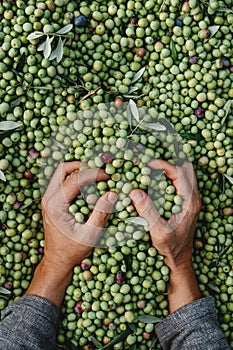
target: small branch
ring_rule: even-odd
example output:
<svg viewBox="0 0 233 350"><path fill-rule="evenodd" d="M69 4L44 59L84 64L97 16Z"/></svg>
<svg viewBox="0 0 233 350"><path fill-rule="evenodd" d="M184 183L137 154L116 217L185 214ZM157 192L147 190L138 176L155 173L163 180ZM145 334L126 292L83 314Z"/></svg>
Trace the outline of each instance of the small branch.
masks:
<svg viewBox="0 0 233 350"><path fill-rule="evenodd" d="M80 103L97 92L101 87L97 87L97 88L91 91L84 96L83 96L79 102Z"/></svg>

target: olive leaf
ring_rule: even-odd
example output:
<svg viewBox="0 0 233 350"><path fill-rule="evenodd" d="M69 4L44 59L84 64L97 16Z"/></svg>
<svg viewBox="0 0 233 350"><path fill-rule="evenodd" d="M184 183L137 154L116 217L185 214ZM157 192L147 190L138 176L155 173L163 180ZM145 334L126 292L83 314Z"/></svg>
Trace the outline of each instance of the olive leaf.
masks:
<svg viewBox="0 0 233 350"><path fill-rule="evenodd" d="M224 106L223 109L225 112L225 114L223 118L222 119L221 123L222 125L224 124L226 120L232 105L232 100L228 100Z"/></svg>
<svg viewBox="0 0 233 350"><path fill-rule="evenodd" d="M60 37L59 39L57 49L57 55L56 59L58 63L61 61L63 55L63 51L65 42L65 39L63 40L62 41Z"/></svg>
<svg viewBox="0 0 233 350"><path fill-rule="evenodd" d="M145 67L144 67L140 69L134 76L131 82L131 84L132 84L139 80L144 73L145 69Z"/></svg>
<svg viewBox="0 0 233 350"><path fill-rule="evenodd" d="M211 282L208 282L207 286L212 290L218 293L221 293L221 291L218 287L217 285L216 287L216 284L210 281Z"/></svg>
<svg viewBox="0 0 233 350"><path fill-rule="evenodd" d="M128 96L129 95L134 92L138 90L138 87L134 86L130 87L130 88L128 92Z"/></svg>
<svg viewBox="0 0 233 350"><path fill-rule="evenodd" d="M6 181L6 178L3 172L0 170L0 180L5 181Z"/></svg>
<svg viewBox="0 0 233 350"><path fill-rule="evenodd" d="M175 44L173 40L171 40L170 43L171 55L174 61L176 61L178 57L176 48Z"/></svg>
<svg viewBox="0 0 233 350"><path fill-rule="evenodd" d="M164 0L158 12L159 14L163 9L163 8L165 5L167 0Z"/></svg>
<svg viewBox="0 0 233 350"><path fill-rule="evenodd" d="M220 27L220 25L214 25L209 27L208 28L208 29L210 33L209 37L204 40L205 43L207 41L217 33Z"/></svg>
<svg viewBox="0 0 233 350"><path fill-rule="evenodd" d="M139 122L139 114L137 106L135 102L131 99L129 101L129 106L132 116L137 120L135 121Z"/></svg>
<svg viewBox="0 0 233 350"><path fill-rule="evenodd" d="M17 122L11 121L4 121L0 122L0 130L6 131L9 130L13 130L21 126L21 124Z"/></svg>
<svg viewBox="0 0 233 350"><path fill-rule="evenodd" d="M102 345L94 336L91 336L90 339L91 343L92 341L93 343L97 349L99 349L103 346Z"/></svg>
<svg viewBox="0 0 233 350"><path fill-rule="evenodd" d="M126 98L133 99L138 99L146 95L144 94L142 94L137 96L133 95L127 95L129 94L125 95L122 95Z"/></svg>
<svg viewBox="0 0 233 350"><path fill-rule="evenodd" d="M27 38L29 41L32 40L39 38L45 35L44 33L39 31L36 31L32 33L27 36Z"/></svg>
<svg viewBox="0 0 233 350"><path fill-rule="evenodd" d="M104 350L107 349L112 348L112 346L116 344L125 339L126 339L127 336L132 333L132 330L129 328L128 328L117 336L111 341L107 344L101 347L100 350Z"/></svg>
<svg viewBox="0 0 233 350"><path fill-rule="evenodd" d="M17 64L16 69L17 72L21 72L23 68L25 61L26 55L24 51L20 58Z"/></svg>
<svg viewBox="0 0 233 350"><path fill-rule="evenodd" d="M12 293L7 289L3 287L0 287L0 294L8 295Z"/></svg>
<svg viewBox="0 0 233 350"><path fill-rule="evenodd" d="M61 61L63 54L63 50L65 42L65 38L63 41L61 38L62 36L67 37L65 34L69 32L73 27L73 24L69 24L57 31L58 32L46 34L42 32L35 32L28 35L27 39L30 40L36 39L43 36L46 36L46 39L38 46L37 51L43 51L43 53L44 57L50 60L56 59L58 63ZM52 43L55 38L55 37L59 37L59 38L55 45L53 43L53 51L52 48Z"/></svg>
<svg viewBox="0 0 233 350"><path fill-rule="evenodd" d="M127 223L131 223L143 226L146 227L144 226L148 226L148 224L147 220L139 216L135 217L133 217L125 219L124 221Z"/></svg>
<svg viewBox="0 0 233 350"><path fill-rule="evenodd" d="M22 100L22 96L20 96L18 97L12 101L10 105L10 109L12 110L17 106L19 106Z"/></svg>
<svg viewBox="0 0 233 350"><path fill-rule="evenodd" d="M49 58L50 55L52 50L51 44L54 38L54 37L49 38L49 37L48 35L45 41L45 44L43 52L45 58Z"/></svg>
<svg viewBox="0 0 233 350"><path fill-rule="evenodd" d="M143 123L142 125L143 127L157 131L165 131L166 129L167 128L163 125L159 123Z"/></svg>
<svg viewBox="0 0 233 350"><path fill-rule="evenodd" d="M218 8L217 11L220 12L226 12L233 13L233 10L229 8Z"/></svg>
<svg viewBox="0 0 233 350"><path fill-rule="evenodd" d="M131 323L128 325L131 330L135 333L136 333L137 329L137 327L135 323Z"/></svg>
<svg viewBox="0 0 233 350"><path fill-rule="evenodd" d="M223 174L229 181L232 185L233 183L233 177L226 175L228 174Z"/></svg>
<svg viewBox="0 0 233 350"><path fill-rule="evenodd" d="M65 42L65 38L63 41L60 36L58 42L58 44L56 48L52 51L50 56L49 59L50 60L56 59L58 64L61 60L63 55L63 51Z"/></svg>
<svg viewBox="0 0 233 350"><path fill-rule="evenodd" d="M65 34L69 32L73 27L73 24L68 24L56 32L56 34L61 34L59 35L64 34Z"/></svg>
<svg viewBox="0 0 233 350"><path fill-rule="evenodd" d="M132 129L132 115L129 103L127 106L127 112L126 110L127 118L128 122L131 129Z"/></svg>
<svg viewBox="0 0 233 350"><path fill-rule="evenodd" d="M152 323L157 323L161 321L161 319L157 317L148 315L141 315L143 316L138 316L138 321L145 323L154 324Z"/></svg>
<svg viewBox="0 0 233 350"><path fill-rule="evenodd" d="M43 51L45 49L46 41L44 41L38 46L37 51Z"/></svg>
<svg viewBox="0 0 233 350"><path fill-rule="evenodd" d="M190 132L181 132L180 135L182 138L183 139L190 140L194 140L198 141L202 140L203 137L202 136L200 132L199 132L196 134L194 134Z"/></svg>
<svg viewBox="0 0 233 350"><path fill-rule="evenodd" d="M33 204L33 203L40 202L42 198L34 199L33 200L28 198L24 201L28 203L26 203L22 206L20 206L20 210L21 210L25 209Z"/></svg>
<svg viewBox="0 0 233 350"><path fill-rule="evenodd" d="M154 350L156 343L157 345L158 339L156 335L155 335L152 340L151 346L150 346L149 350Z"/></svg>

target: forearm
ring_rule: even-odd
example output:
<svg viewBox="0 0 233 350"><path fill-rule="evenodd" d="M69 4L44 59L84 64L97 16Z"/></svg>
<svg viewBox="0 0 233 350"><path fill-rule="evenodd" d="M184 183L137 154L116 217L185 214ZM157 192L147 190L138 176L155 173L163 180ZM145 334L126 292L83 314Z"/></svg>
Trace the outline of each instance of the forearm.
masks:
<svg viewBox="0 0 233 350"><path fill-rule="evenodd" d="M169 309L171 313L191 302L197 299L201 298L201 294L195 275L192 265L191 263L184 266L172 267L170 269L170 278L168 284L168 295Z"/></svg>
<svg viewBox="0 0 233 350"><path fill-rule="evenodd" d="M164 350L201 349L209 350L218 349L230 349L219 325L213 299L210 297L202 298L201 294L190 259L190 263L186 263L181 266L170 266L170 279L168 285L168 298L170 314L162 321L156 325L155 330L157 335Z"/></svg>
<svg viewBox="0 0 233 350"><path fill-rule="evenodd" d="M57 326L59 318L59 308L62 303L66 289L72 278L72 271L65 271L54 265L46 259L42 259L41 263L37 267L31 283L24 297L13 303L2 312L2 323L0 327L0 348L7 350L29 349L40 350L54 350L56 347L56 340Z"/></svg>
<svg viewBox="0 0 233 350"><path fill-rule="evenodd" d="M58 308L47 300L41 297L31 296L25 296L13 303L4 310L3 310L1 315L2 321L0 328L0 348L6 350L18 350L22 349L27 350L56 350L56 337L57 329L60 313Z"/></svg>
<svg viewBox="0 0 233 350"><path fill-rule="evenodd" d="M71 281L72 277L72 271L65 271L58 267L53 266L50 262L43 259L40 264L36 268L34 276L30 285L28 289L25 294L28 295L34 295L42 297L48 300L54 304L59 308L62 304L65 293L67 287Z"/></svg>

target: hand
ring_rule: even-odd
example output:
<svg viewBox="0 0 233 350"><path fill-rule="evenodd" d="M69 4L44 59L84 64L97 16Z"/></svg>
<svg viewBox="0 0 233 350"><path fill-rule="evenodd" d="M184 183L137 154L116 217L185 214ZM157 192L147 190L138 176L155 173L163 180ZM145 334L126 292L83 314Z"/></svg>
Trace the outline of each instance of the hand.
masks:
<svg viewBox="0 0 233 350"><path fill-rule="evenodd" d="M90 254L98 239L102 229L107 221L113 209L117 196L116 192L109 192L104 194L97 202L93 211L88 220L85 224L79 224L69 212L69 206L72 201L80 192L81 187L95 181L101 181L106 180L110 177L101 169L92 169L77 171L84 163L77 161L73 162L65 163L60 164L53 176L42 200L42 212L44 225L45 239L45 245L44 258L60 268L70 270L76 265L80 263L84 258Z"/></svg>
<svg viewBox="0 0 233 350"><path fill-rule="evenodd" d="M83 164L78 161L63 163L58 167L51 180L42 200L42 211L44 227L45 241L45 249L43 259L37 267L32 281L28 289L25 294L29 296L33 294L47 299L60 308L64 297L65 291L72 278L72 270L74 266L78 264L87 256L91 253L94 246L98 239L101 232L113 209L117 196L116 192L107 192L98 200L93 211L88 220L85 224L77 223L75 219L69 212L69 206L72 201L80 192L80 187L91 183L89 182L106 180L110 177L101 169L91 169L78 171Z"/></svg>
<svg viewBox="0 0 233 350"><path fill-rule="evenodd" d="M165 173L166 176L172 180L177 193L183 198L182 207L182 211L179 213L174 215L167 221L161 218L152 201L144 191L140 190L133 190L130 195L137 212L148 221L151 235L152 243L159 253L165 257L165 263L170 267L174 267L185 264L191 264L193 239L198 214L201 208L201 204L195 175L192 164L188 162L184 162L183 166L175 166L163 160L152 160L148 165L153 169L162 169Z"/></svg>

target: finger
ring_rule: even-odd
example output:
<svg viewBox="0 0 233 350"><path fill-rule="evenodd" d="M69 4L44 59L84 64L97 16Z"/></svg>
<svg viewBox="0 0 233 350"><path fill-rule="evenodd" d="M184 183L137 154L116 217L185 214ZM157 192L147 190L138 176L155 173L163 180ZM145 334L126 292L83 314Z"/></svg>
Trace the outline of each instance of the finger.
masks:
<svg viewBox="0 0 233 350"><path fill-rule="evenodd" d="M109 175L106 174L103 169L99 169L95 168L96 169L89 169L78 172L73 172L70 177L67 178L62 184L58 192L59 199L63 202L69 203L80 193L80 189L81 187L89 184L90 183L100 181L105 181L109 179Z"/></svg>
<svg viewBox="0 0 233 350"><path fill-rule="evenodd" d="M149 229L153 228L155 224L159 226L160 227L165 227L167 223L160 215L154 205L154 204L151 199L144 191L136 189L130 192L129 196L131 199L136 210L140 216L146 219L148 223Z"/></svg>
<svg viewBox="0 0 233 350"><path fill-rule="evenodd" d="M45 200L49 198L55 193L56 193L62 183L66 178L67 176L76 170L80 169L85 163L78 161L74 161L72 162L64 162L59 165L52 177L49 184L47 189L43 197L44 201Z"/></svg>
<svg viewBox="0 0 233 350"><path fill-rule="evenodd" d="M78 242L86 246L94 247L99 237L102 230L110 216L113 210L116 201L118 197L117 193L113 192L108 192L101 196L98 200L93 211L88 220L82 227L81 233L80 230L80 225L77 225L76 238Z"/></svg>
<svg viewBox="0 0 233 350"><path fill-rule="evenodd" d="M178 176L178 167L166 161L159 159L152 159L148 164L151 169L158 170L163 170L161 171L165 172L166 176L172 180L174 182L177 180Z"/></svg>
<svg viewBox="0 0 233 350"><path fill-rule="evenodd" d="M177 193L178 194L182 196L184 200L188 199L191 194L191 188L190 183L185 173L185 168L184 164L180 167L179 167L168 162L163 160L158 159L154 159L148 163L149 167L156 170L160 169L164 171L166 176L172 181Z"/></svg>
<svg viewBox="0 0 233 350"><path fill-rule="evenodd" d="M185 161L182 167L184 169L186 177L191 185L192 185L193 191L197 194L199 194L198 187L197 178L194 169L193 164L191 162Z"/></svg>

